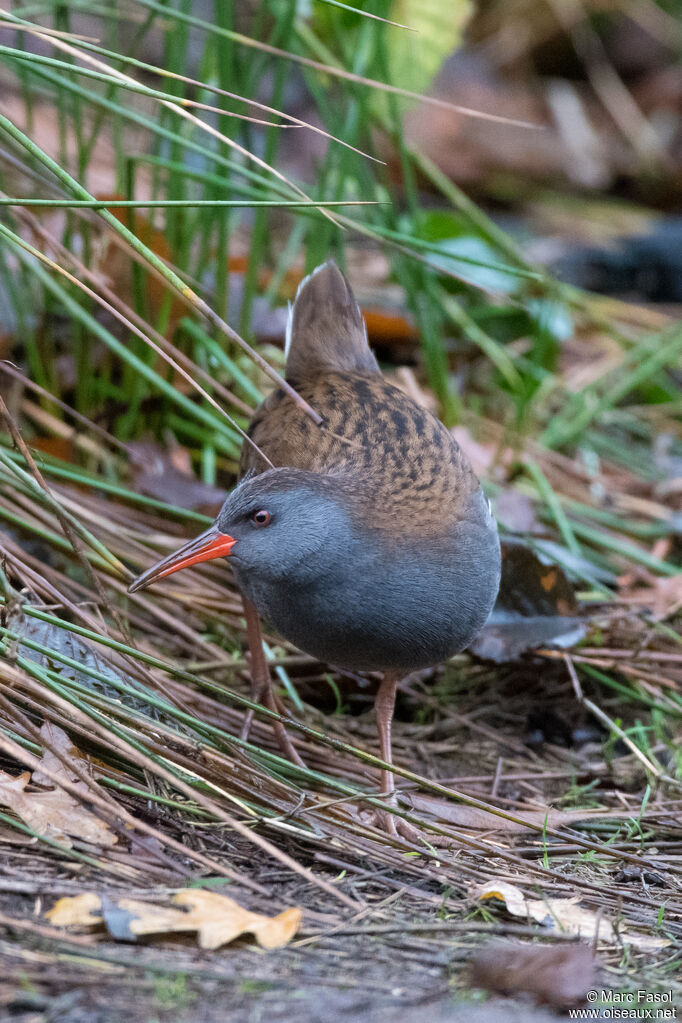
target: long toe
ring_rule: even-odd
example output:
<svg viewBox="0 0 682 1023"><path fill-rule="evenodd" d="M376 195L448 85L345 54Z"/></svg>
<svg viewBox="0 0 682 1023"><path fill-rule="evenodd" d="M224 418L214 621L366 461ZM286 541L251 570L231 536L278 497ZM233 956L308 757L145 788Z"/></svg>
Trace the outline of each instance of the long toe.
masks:
<svg viewBox="0 0 682 1023"><path fill-rule="evenodd" d="M447 836L431 833L416 826L396 814L382 810L376 812L375 821L390 837L403 840L417 847L429 846L439 848L451 848L455 845L455 841Z"/></svg>

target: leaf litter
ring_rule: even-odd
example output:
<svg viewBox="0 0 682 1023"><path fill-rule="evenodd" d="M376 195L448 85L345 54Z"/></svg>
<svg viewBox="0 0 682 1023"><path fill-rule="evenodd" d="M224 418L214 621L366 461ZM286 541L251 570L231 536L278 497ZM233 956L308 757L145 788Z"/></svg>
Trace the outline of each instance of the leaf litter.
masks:
<svg viewBox="0 0 682 1023"><path fill-rule="evenodd" d="M171 906L125 898L113 898L90 893L60 899L45 915L53 926L85 928L104 926L112 938L135 943L139 937L196 932L199 947L206 950L215 950L246 934L251 934L260 946L268 950L282 947L292 940L301 925L302 911L299 907L290 907L273 917L247 910L229 897L214 892L188 888L174 893Z"/></svg>
<svg viewBox="0 0 682 1023"><path fill-rule="evenodd" d="M561 567L540 556L519 539L502 543L502 572L499 594L494 608L485 626L469 647L479 657L499 664L518 660L527 651L540 647L570 648L579 643L586 634L586 620L578 614L579 608L571 585Z"/></svg>
<svg viewBox="0 0 682 1023"><path fill-rule="evenodd" d="M567 945L547 946L494 941L474 954L471 963L471 981L474 986L502 995L530 995L536 1003L549 1005L560 1011L584 1004L588 991L595 987L597 972L596 958L593 951L581 942Z"/></svg>
<svg viewBox="0 0 682 1023"><path fill-rule="evenodd" d="M14 636L14 640L5 640L6 654L11 657L13 653L55 672L63 678L114 701L126 701L127 705L147 712L151 711L150 704L144 700L145 687L130 675L125 675L116 669L103 651L70 630L67 623L60 627L30 615L17 599L6 614L6 626ZM139 696L130 693L130 689L138 691ZM45 649L35 649L29 642ZM128 690L123 696L122 687Z"/></svg>
<svg viewBox="0 0 682 1023"><path fill-rule="evenodd" d="M59 786L59 779L64 778L87 799L90 790L78 777L70 773L59 758L48 749L41 760L42 771L26 772L17 777L0 770L0 804L9 808L36 834L56 841L66 848L72 848L74 839L104 847L114 846L118 841L118 837L109 826L63 788ZM65 756L83 756L73 745L66 734L56 726L45 722L40 733L58 746ZM33 791L36 785L51 786L48 791Z"/></svg>
<svg viewBox="0 0 682 1023"><path fill-rule="evenodd" d="M472 886L470 893L472 899L478 902L493 900L501 901L510 915L536 921L544 927L603 944L619 945L624 944L651 951L668 947L671 943L669 939L633 932L627 920L622 921L608 918L605 914L581 907L579 897L566 898L528 899L519 887L504 880L493 880Z"/></svg>

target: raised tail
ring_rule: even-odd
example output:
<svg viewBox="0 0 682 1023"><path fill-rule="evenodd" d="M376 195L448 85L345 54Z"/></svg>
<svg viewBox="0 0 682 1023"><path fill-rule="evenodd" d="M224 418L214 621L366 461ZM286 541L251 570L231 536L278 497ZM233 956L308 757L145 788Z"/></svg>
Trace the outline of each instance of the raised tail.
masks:
<svg viewBox="0 0 682 1023"><path fill-rule="evenodd" d="M286 339L286 379L292 382L327 371L356 371L379 372L379 366L369 347L364 319L349 283L334 261L328 259L301 282L293 304L290 308Z"/></svg>

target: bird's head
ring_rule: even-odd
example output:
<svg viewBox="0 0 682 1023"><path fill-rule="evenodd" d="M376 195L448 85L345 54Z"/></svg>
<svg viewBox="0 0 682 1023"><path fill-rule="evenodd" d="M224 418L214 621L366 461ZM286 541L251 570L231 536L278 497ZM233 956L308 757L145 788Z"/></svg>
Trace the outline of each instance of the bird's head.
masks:
<svg viewBox="0 0 682 1023"><path fill-rule="evenodd" d="M168 575L201 562L228 556L240 574L272 580L285 577L292 582L304 582L325 571L331 562L343 556L354 531L343 498L343 484L328 477L289 468L276 468L242 481L228 497L214 523L208 530L147 570L130 585L129 592L135 592Z"/></svg>

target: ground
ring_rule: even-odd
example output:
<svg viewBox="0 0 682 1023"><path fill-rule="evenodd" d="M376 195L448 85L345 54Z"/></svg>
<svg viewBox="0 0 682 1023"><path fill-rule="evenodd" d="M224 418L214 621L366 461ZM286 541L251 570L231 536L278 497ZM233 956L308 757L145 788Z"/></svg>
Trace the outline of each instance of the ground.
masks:
<svg viewBox="0 0 682 1023"><path fill-rule="evenodd" d="M678 951L664 940L679 933L680 876L676 864L679 835L674 806L661 791L651 794L636 828L631 827L647 781L624 749L606 762L598 729L590 730L555 664L534 657L511 670L473 673L467 693L452 707L443 698L461 683L461 671L411 682L402 694L396 726L397 759L483 799L494 789L497 804L534 818L529 806L599 806L604 815L583 830L564 826L564 839L496 830L494 819L483 826L470 808L452 803L450 821L440 800L429 805L456 836L453 847L420 853L356 831L354 837L332 826L313 843L271 827L264 832L282 849L357 904L353 912L335 898L219 826L200 829L184 824L176 812L156 812L147 819L259 885L258 893L219 878L172 852L173 869L149 855L107 857L109 869L116 862L134 867L135 880L55 855L6 828L0 834L3 852L0 886L1 955L4 980L0 993L8 1020L110 1023L124 1019L184 1023L304 1020L308 1023L361 1019L453 1021L477 1018L474 1009L487 996L471 984L470 959L491 941L570 945L570 936L548 920L542 925L508 915L501 904L472 901L472 886L489 878L505 879L547 899L568 895L637 931L635 942L597 941L595 987L616 990L671 990L682 1005ZM271 914L293 904L303 908L303 928L288 947L267 952L245 938L212 952L198 949L193 936L147 939L135 945L112 941L101 931L57 931L43 916L58 898L85 892L167 902L172 889L188 884L206 886L233 896L254 910ZM481 1020L532 1019L532 996L520 1000L495 998L480 1005ZM352 732L358 746L372 746L372 715L328 720ZM600 840L600 827L609 833L600 853L580 850L578 842ZM557 741L556 732L569 723L579 739ZM638 941L658 935L661 948L639 948ZM539 1021L548 1012L561 1013L562 1009L537 1009ZM427 807L413 796L418 816ZM429 723L415 724L418 708ZM542 736L543 723L556 734ZM140 817L145 807L131 800ZM663 928L656 926L665 906Z"/></svg>

